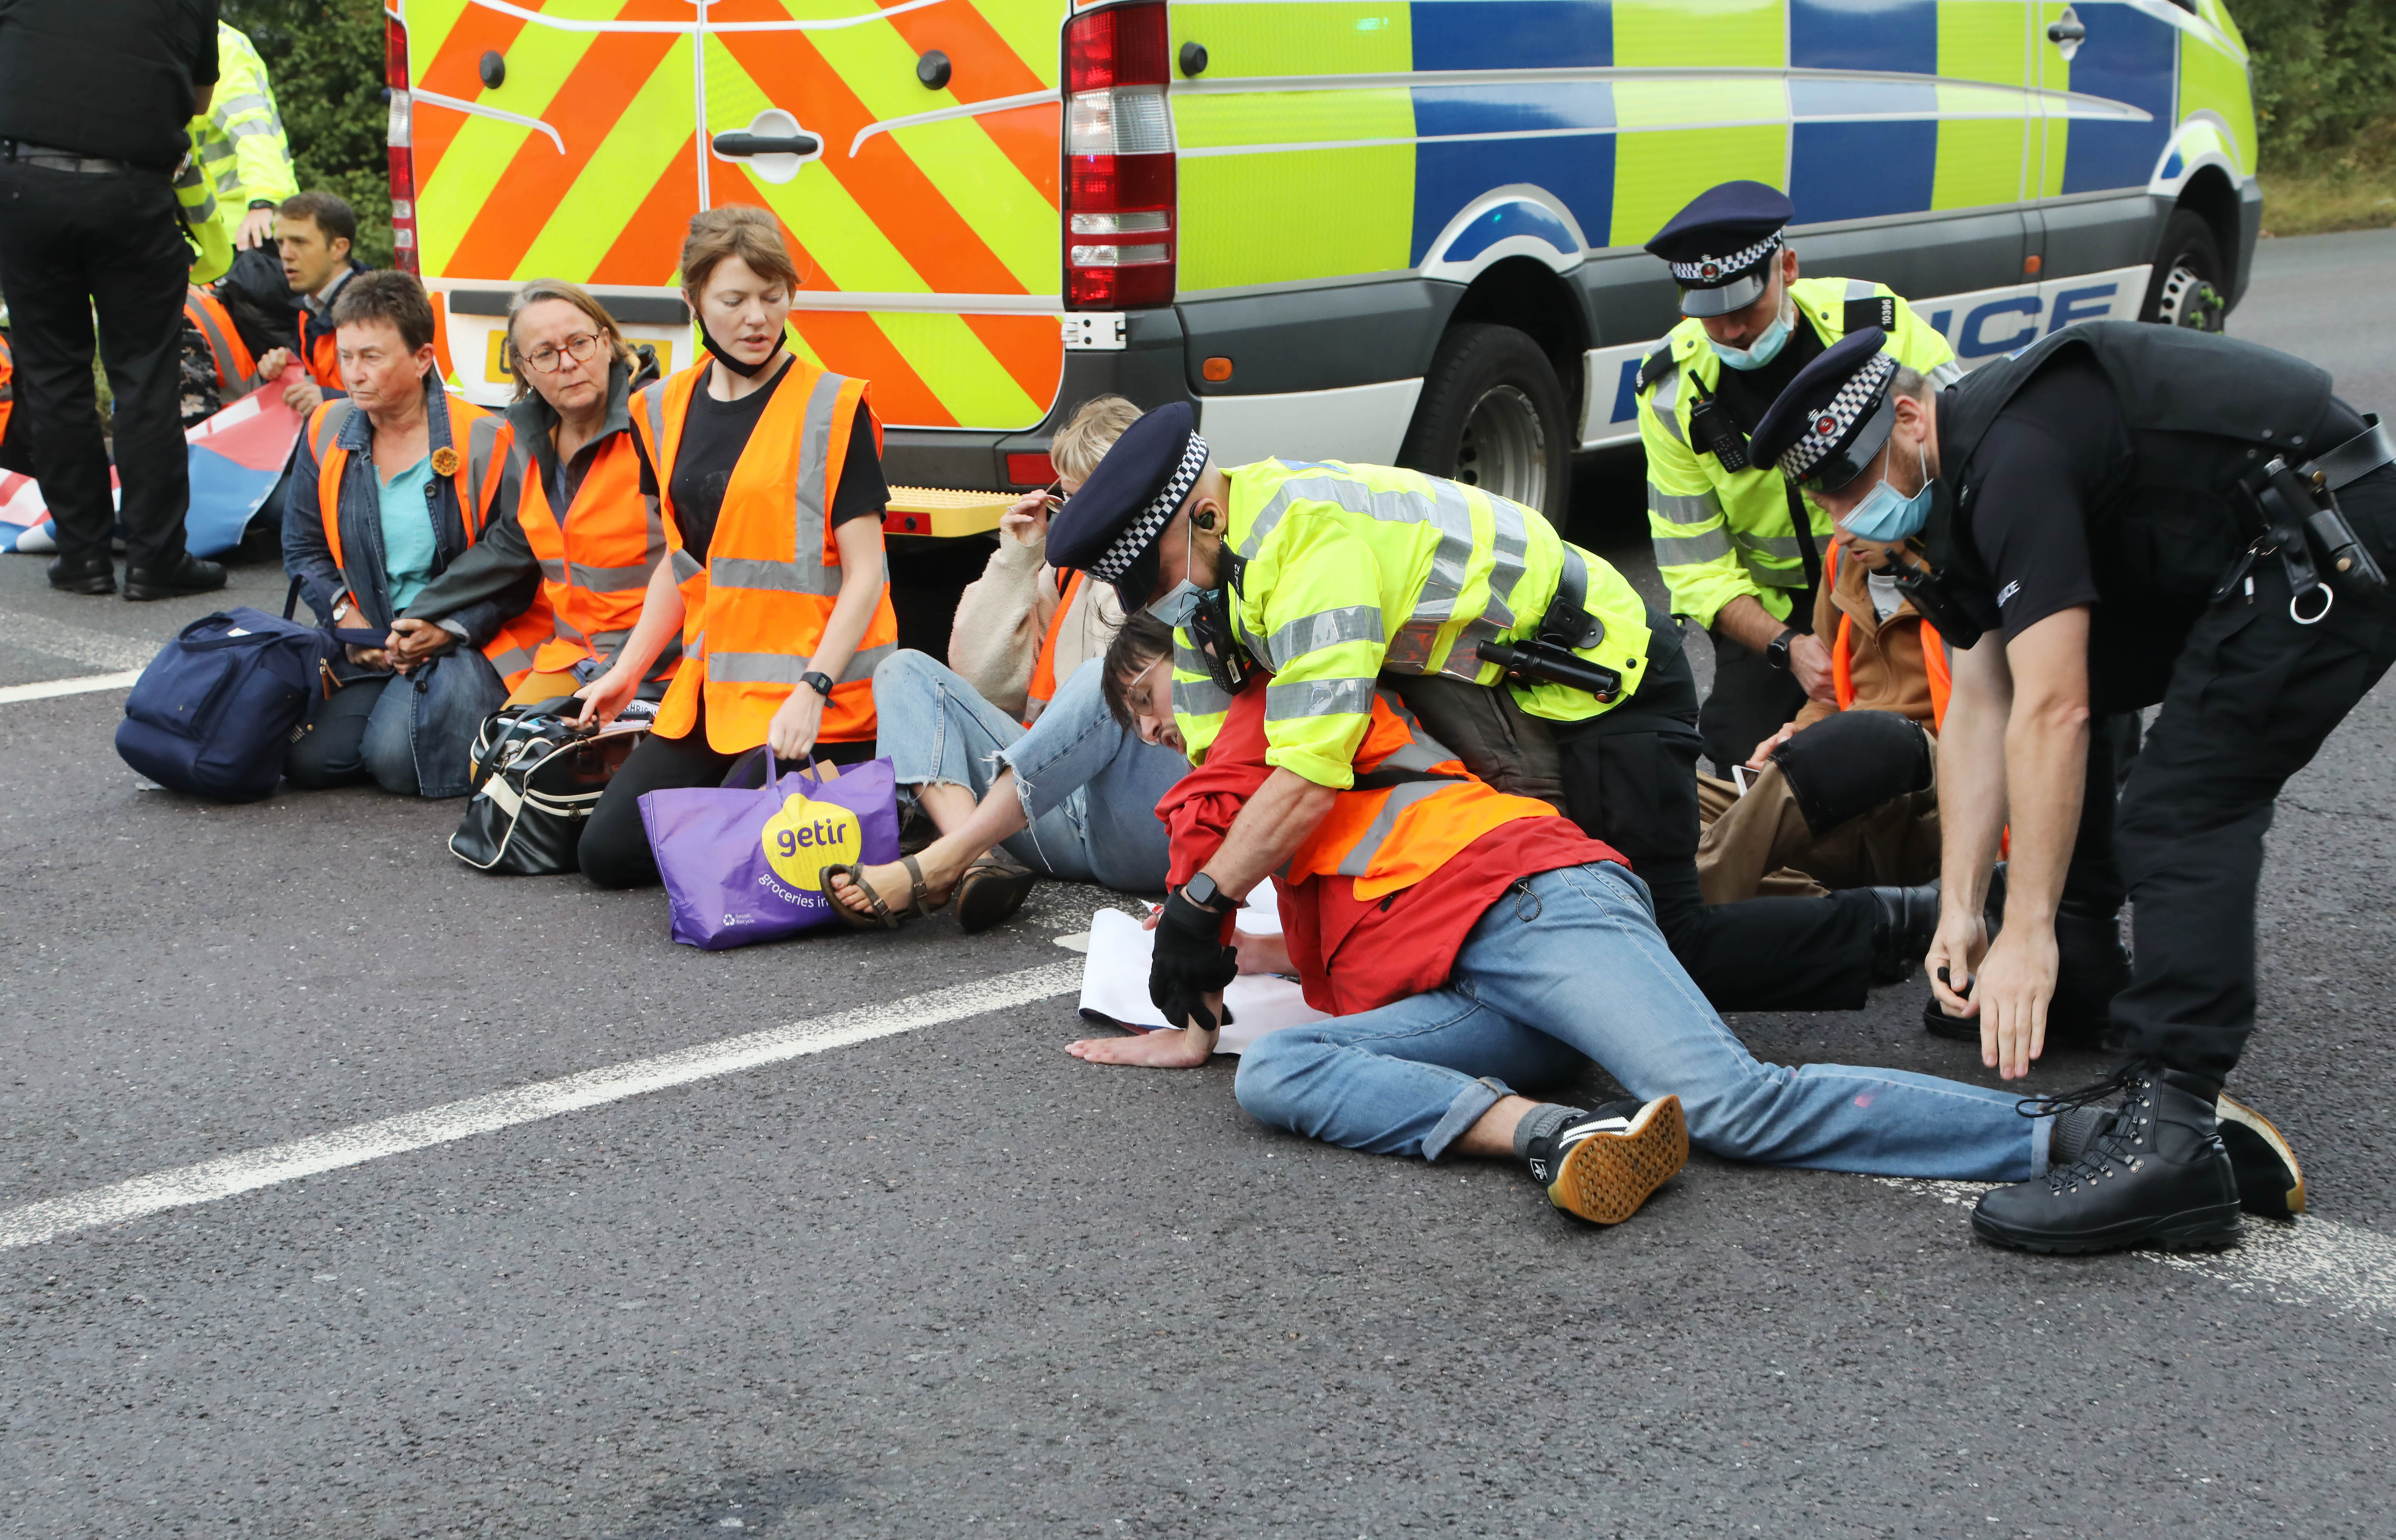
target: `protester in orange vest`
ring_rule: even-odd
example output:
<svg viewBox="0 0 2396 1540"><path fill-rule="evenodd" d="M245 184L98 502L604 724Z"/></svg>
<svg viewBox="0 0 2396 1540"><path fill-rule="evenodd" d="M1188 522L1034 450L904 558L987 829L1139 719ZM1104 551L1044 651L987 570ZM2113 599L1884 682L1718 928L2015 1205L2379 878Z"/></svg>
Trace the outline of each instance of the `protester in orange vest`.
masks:
<svg viewBox="0 0 2396 1540"><path fill-rule="evenodd" d="M303 192L282 203L276 219L276 240L284 278L299 302L297 357L312 378L287 387L284 399L298 411L312 412L326 396L343 390L336 335L335 302L347 285L368 269L351 255L356 232L356 216L347 201L326 192ZM295 353L278 346L259 358L259 370L265 378L279 376Z"/></svg>
<svg viewBox="0 0 2396 1540"><path fill-rule="evenodd" d="M512 440L501 474L495 516L482 539L417 596L386 642L395 659L407 660L446 645L461 628L453 616L469 605L517 594L527 577L539 580L553 630L539 644L531 670L514 685L509 703L540 702L566 697L603 674L639 620L650 578L667 547L658 501L642 494L640 460L631 418L634 392L659 378L652 351L631 346L609 313L585 289L559 280L539 280L519 289L509 309L507 344L518 396L506 414ZM660 698L681 658L679 641L670 641L643 681L647 698Z"/></svg>
<svg viewBox="0 0 2396 1540"><path fill-rule="evenodd" d="M896 649L897 625L888 596L880 518L887 499L868 381L831 374L783 349L784 327L800 277L769 212L736 204L693 217L678 265L710 358L637 393L632 413L645 493L659 498L669 555L653 571L639 621L606 675L582 689L585 723L607 723L630 701L679 627L684 657L648 736L619 769L587 823L579 848L580 870L604 887L654 883L659 874L636 803L659 788L718 785L746 752L765 745L772 760L855 763L872 756L876 728L871 674Z"/></svg>
<svg viewBox="0 0 2396 1540"><path fill-rule="evenodd" d="M954 898L961 928L977 933L1013 915L1040 876L1096 883L1123 892L1160 893L1165 870L1165 840L1152 812L1157 800L1188 768L1178 750L1142 742L1109 718L1099 683L1099 657L1123 618L1112 587L1043 563L1050 496L1044 491L1020 499L1002 520L1001 541L981 579L967 589L956 611L948 668L917 651L898 652L873 676L881 754L892 760L902 787L941 834L914 856L879 867L827 869L827 887L852 925L890 924ZM1070 497L1138 411L1122 397L1103 396L1083 405L1051 440L1050 460Z"/></svg>
<svg viewBox="0 0 2396 1540"><path fill-rule="evenodd" d="M1246 1046L1234 1086L1242 1106L1263 1123L1348 1148L1434 1160L1461 1155L1522 1160L1558 1208L1599 1223L1620 1222L1681 1166L1690 1141L1728 1159L1818 1169L1986 1181L2018 1180L2044 1169L2053 1121L2020 1118L2012 1095L1896 1070L1818 1065L1791 1069L1757 1062L1714 1012L1665 942L1645 885L1617 854L1539 800L1504 794L1478 780L1380 685L1351 786L1297 839L1270 849L1233 831L1233 822L1271 777L1265 733L1271 679L1259 671L1241 687L1204 761L1159 805L1171 832L1173 893L1156 924L1220 949L1219 979L1245 971L1297 972L1309 1003L1334 1018L1265 1032ZM1171 634L1150 616L1128 620L1104 664L1110 705L1152 737L1171 724ZM1184 1026L1138 1037L1083 1040L1070 1050L1092 1062L1177 1067L1204 1064L1218 1039L1220 990L1178 998L1151 985L1162 1010ZM1523 1095L1580 1080L1593 1059L1634 1098L1588 1109ZM1239 903L1271 873L1284 925L1281 938L1240 936L1233 928Z"/></svg>
<svg viewBox="0 0 2396 1540"><path fill-rule="evenodd" d="M267 378L259 372L256 360L224 305L207 287L189 285L183 309L181 422L187 429L215 414L226 405L258 388Z"/></svg>
<svg viewBox="0 0 2396 1540"><path fill-rule="evenodd" d="M469 758L475 729L533 664L532 649L552 629L534 578L526 577L512 598L473 605L455 616L467 646L395 660L385 644L396 614L478 539L488 522L511 435L504 420L446 393L433 373L431 303L415 277L377 272L345 286L334 314L345 396L314 411L296 454L285 529L285 563L324 625L343 644L286 761L286 774L297 786L320 788L369 779L393 793L452 798L469 790Z"/></svg>

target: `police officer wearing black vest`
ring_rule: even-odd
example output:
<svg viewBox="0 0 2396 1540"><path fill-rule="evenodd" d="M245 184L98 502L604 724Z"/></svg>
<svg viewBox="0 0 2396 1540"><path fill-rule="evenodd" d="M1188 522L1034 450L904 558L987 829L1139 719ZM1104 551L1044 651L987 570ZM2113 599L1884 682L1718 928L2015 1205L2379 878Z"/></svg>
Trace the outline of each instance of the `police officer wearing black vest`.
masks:
<svg viewBox="0 0 2396 1540"><path fill-rule="evenodd" d="M1794 379L1759 426L1754 444L1839 522L1839 538L1857 559L1897 569L1898 584L1958 650L1938 770L1944 849L1942 922L1927 962L1949 1011L1979 1017L1984 1062L2012 1080L2040 1055L2058 964L2053 922L2078 829L2092 714L2162 704L2116 815L2115 853L2135 909L2134 977L2111 1008L2131 1059L2105 1082L2036 1105L2057 1113L2049 1175L1983 1197L1974 1228L1990 1241L2053 1253L2221 1244L2240 1235L2242 1210L2285 1217L2303 1207L2302 1173L2276 1129L2221 1091L2256 1021L2255 909L2263 846L2279 790L2396 659L2396 611L2384 575L2396 546L2396 445L2333 393L2327 374L2296 358L2215 335L2123 322L2069 327L1937 392L1895 363L1869 332L1842 341ZM1990 945L1980 916L1990 869L2008 822L2011 857L2002 928ZM1910 561L1899 542L1923 535L1929 562Z"/></svg>
<svg viewBox="0 0 2396 1540"><path fill-rule="evenodd" d="M0 289L11 311L18 409L27 419L33 470L57 524L58 557L48 569L52 586L84 595L113 593L110 458L97 415L92 366L95 340L113 394L115 455L128 548L125 596L148 600L222 587L222 567L190 556L183 541L190 485L180 413L181 311L191 261L172 180L190 147L186 125L206 107L218 76L218 0L0 0Z"/></svg>

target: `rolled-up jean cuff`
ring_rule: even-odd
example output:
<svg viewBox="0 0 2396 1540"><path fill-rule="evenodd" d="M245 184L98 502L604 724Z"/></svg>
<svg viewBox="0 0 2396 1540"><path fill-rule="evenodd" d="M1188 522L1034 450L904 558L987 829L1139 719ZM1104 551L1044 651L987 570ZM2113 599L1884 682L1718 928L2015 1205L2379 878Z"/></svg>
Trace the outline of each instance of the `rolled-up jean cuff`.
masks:
<svg viewBox="0 0 2396 1540"><path fill-rule="evenodd" d="M2044 1175L2051 1165L2051 1143L2054 1122L2053 1116L2041 1116L2030 1121L2030 1169L2032 1177Z"/></svg>
<svg viewBox="0 0 2396 1540"><path fill-rule="evenodd" d="M1423 1142L1422 1154L1426 1162L1438 1162L1447 1147L1478 1122L1498 1100L1514 1093L1502 1082L1490 1077L1473 1081L1461 1089L1441 1120Z"/></svg>

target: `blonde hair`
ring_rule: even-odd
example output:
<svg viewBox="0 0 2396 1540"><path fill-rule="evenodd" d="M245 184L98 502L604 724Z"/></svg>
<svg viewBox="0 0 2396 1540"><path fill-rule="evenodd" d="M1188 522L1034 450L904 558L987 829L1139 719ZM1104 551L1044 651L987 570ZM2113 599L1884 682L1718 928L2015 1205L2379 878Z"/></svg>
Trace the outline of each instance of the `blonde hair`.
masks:
<svg viewBox="0 0 2396 1540"><path fill-rule="evenodd" d="M1059 477L1078 483L1086 481L1116 439L1142 415L1140 408L1121 395L1106 394L1085 401L1053 436L1048 457Z"/></svg>
<svg viewBox="0 0 2396 1540"><path fill-rule="evenodd" d="M761 277L795 291L801 279L773 215L765 209L744 205L728 205L692 216L678 262L686 293L695 302L714 267L728 258L737 257Z"/></svg>
<svg viewBox="0 0 2396 1540"><path fill-rule="evenodd" d="M514 328L519 315L534 304L552 300L569 303L584 314L606 343L613 361L633 368L633 352L619 325L595 297L576 284L560 279L538 279L524 285L511 299L506 320L506 348L511 372L515 376L515 400L524 400L533 390L515 339Z"/></svg>

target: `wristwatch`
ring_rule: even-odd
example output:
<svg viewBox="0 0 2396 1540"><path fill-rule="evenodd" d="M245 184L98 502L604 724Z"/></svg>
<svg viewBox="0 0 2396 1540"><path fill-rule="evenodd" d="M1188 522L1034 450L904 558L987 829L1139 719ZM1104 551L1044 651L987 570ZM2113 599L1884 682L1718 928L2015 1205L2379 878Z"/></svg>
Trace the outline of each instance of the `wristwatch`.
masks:
<svg viewBox="0 0 2396 1540"><path fill-rule="evenodd" d="M1802 634L1798 627L1786 627L1764 649L1764 657L1769 666L1787 672L1791 667L1790 650L1792 640Z"/></svg>
<svg viewBox="0 0 2396 1540"><path fill-rule="evenodd" d="M815 690L819 696L828 699L834 687L834 680L821 671L809 670L801 675L802 683Z"/></svg>
<svg viewBox="0 0 2396 1540"><path fill-rule="evenodd" d="M1216 909L1220 892L1213 878L1202 870L1186 883L1181 891L1185 899L1191 904L1209 910Z"/></svg>

